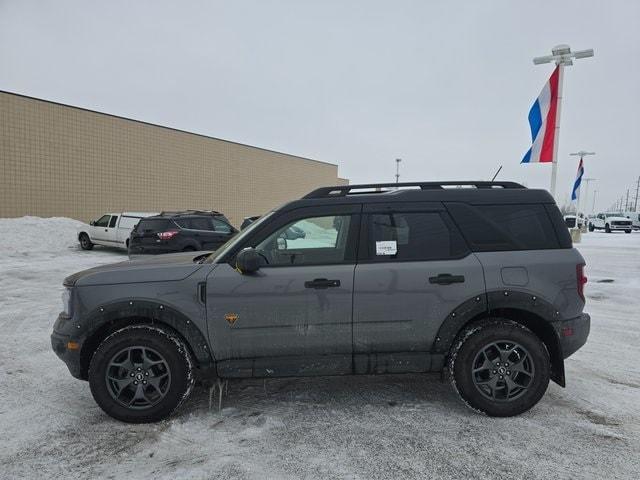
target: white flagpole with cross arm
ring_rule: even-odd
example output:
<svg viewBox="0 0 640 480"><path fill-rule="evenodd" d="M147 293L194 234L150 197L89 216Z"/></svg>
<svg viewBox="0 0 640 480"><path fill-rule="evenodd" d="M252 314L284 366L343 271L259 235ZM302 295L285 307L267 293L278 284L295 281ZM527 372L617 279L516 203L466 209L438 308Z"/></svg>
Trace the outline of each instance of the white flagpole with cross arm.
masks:
<svg viewBox="0 0 640 480"><path fill-rule="evenodd" d="M558 45L552 49L552 55L534 58L532 62L536 65L554 62L558 67L558 103L556 113L556 119L554 137L550 192L555 199L556 189L558 155L557 157L559 138L560 121L563 93L564 67L573 65L573 59L592 57L594 53L593 49L590 49L572 52L568 45Z"/></svg>

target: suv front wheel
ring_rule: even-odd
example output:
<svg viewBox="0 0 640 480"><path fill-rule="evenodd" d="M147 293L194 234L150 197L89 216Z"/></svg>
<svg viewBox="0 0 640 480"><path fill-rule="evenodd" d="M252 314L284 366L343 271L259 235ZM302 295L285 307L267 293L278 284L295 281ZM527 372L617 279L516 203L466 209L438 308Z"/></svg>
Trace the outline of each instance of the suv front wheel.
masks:
<svg viewBox="0 0 640 480"><path fill-rule="evenodd" d="M109 415L119 420L134 423L145 423L158 421L171 415L188 397L194 385L193 365L189 351L183 341L171 332L151 325L132 325L117 331L106 338L100 345L92 357L89 368L89 381L92 394L99 406Z"/></svg>
<svg viewBox="0 0 640 480"><path fill-rule="evenodd" d="M453 386L465 403L472 408L490 416L503 417L518 415L532 408L541 398L547 389L550 377L550 360L547 350L538 337L525 327L515 322L502 319L494 319L473 325L464 331L457 341L449 358L449 371Z"/></svg>

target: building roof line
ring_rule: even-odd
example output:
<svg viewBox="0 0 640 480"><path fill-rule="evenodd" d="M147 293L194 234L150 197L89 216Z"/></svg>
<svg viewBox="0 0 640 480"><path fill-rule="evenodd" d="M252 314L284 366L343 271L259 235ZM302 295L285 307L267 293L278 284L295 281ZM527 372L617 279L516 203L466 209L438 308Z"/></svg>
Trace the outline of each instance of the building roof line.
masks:
<svg viewBox="0 0 640 480"><path fill-rule="evenodd" d="M150 126L156 127L176 132L224 142L245 147L252 148L280 155L284 155L297 158L302 160L329 165L338 167L337 163L328 162L298 155L252 145L194 132L189 131L136 119L99 111L77 106L49 100L41 98L4 90L0 89L0 93L6 94L60 106L106 116Z"/></svg>

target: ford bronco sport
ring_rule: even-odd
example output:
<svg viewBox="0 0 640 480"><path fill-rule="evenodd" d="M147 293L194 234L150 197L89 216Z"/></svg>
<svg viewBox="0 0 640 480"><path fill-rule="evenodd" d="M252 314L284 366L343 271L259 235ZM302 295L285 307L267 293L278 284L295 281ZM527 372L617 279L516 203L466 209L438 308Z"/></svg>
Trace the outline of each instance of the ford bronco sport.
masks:
<svg viewBox="0 0 640 480"><path fill-rule="evenodd" d="M51 346L76 378L87 380L95 400L107 414L126 422L151 422L167 417L187 398L196 380L285 376L444 372L467 405L490 416L513 416L528 410L543 397L550 379L565 387L564 360L586 342L591 318L584 312L584 259L573 246L561 214L549 193L510 182L432 182L409 184L385 184L324 187L262 216L214 253L186 252L92 268L65 278L64 310L55 322ZM293 226L305 233L292 239L285 233Z"/></svg>

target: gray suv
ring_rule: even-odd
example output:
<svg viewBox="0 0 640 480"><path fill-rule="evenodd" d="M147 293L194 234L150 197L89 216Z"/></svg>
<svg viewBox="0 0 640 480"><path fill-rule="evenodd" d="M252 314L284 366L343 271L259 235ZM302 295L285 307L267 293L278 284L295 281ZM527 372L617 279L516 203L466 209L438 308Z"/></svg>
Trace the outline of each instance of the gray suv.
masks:
<svg viewBox="0 0 640 480"><path fill-rule="evenodd" d="M398 373L445 372L466 405L491 416L513 416L528 410L543 397L550 379L565 386L564 360L586 342L591 318L584 312L584 259L573 246L560 212L547 191L529 189L512 182L429 182L425 183L358 185L320 188L261 217L214 253L192 252L165 255L98 267L65 278L64 310L55 322L51 346L75 377L88 381L94 398L106 413L125 422L153 422L169 416L188 396L196 380L208 381L235 378ZM286 233L293 227L305 234L292 237Z"/></svg>

